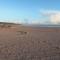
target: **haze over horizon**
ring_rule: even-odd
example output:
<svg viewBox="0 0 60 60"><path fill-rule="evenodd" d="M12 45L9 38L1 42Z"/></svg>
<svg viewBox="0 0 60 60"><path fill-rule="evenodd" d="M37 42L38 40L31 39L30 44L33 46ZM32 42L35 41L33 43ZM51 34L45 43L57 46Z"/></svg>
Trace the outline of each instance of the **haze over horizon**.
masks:
<svg viewBox="0 0 60 60"><path fill-rule="evenodd" d="M0 22L8 22L21 23L35 24L60 24L60 1L58 0L0 0Z"/></svg>

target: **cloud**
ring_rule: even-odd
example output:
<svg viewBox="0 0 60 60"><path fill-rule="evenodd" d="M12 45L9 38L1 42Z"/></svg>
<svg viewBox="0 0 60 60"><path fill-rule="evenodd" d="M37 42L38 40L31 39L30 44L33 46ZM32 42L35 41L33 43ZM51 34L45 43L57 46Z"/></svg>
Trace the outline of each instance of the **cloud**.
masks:
<svg viewBox="0 0 60 60"><path fill-rule="evenodd" d="M51 22L57 24L59 24L60 22L60 13L56 13L55 15L51 15L50 18Z"/></svg>
<svg viewBox="0 0 60 60"><path fill-rule="evenodd" d="M32 20L31 23L34 24L40 24L40 21L38 20Z"/></svg>
<svg viewBox="0 0 60 60"><path fill-rule="evenodd" d="M47 17L48 18L50 23L55 24L59 24L60 22L60 11L56 10L40 10L40 14L44 17ZM45 22L46 22L46 21L45 20Z"/></svg>

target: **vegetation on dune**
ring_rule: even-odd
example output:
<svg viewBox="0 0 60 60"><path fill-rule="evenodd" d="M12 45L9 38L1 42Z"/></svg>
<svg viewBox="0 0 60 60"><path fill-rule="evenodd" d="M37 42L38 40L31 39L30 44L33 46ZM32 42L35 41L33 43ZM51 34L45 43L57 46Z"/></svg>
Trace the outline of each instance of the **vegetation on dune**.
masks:
<svg viewBox="0 0 60 60"><path fill-rule="evenodd" d="M16 25L14 23L10 23L4 22L0 22L0 27L3 28L9 28L13 26L11 25Z"/></svg>

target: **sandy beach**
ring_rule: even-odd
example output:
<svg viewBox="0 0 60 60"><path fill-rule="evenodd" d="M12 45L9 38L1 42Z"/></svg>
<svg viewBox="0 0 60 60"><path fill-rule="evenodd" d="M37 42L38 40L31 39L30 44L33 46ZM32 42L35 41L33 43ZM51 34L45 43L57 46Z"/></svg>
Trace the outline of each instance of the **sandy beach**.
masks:
<svg viewBox="0 0 60 60"><path fill-rule="evenodd" d="M60 60L60 33L59 28L55 29L49 28L45 28L45 31L43 27L43 29L41 28L37 29L39 28L34 28L21 26L19 25L15 25L14 27L13 25L11 29L11 27L9 28L0 28L0 60Z"/></svg>

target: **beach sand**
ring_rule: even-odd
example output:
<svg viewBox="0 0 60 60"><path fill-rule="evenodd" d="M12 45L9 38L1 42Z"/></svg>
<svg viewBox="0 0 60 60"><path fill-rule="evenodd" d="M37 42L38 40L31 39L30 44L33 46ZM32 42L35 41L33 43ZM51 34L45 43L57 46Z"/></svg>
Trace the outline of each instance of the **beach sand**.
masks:
<svg viewBox="0 0 60 60"><path fill-rule="evenodd" d="M14 25L16 26L13 26L9 28L8 27L6 28L0 28L0 60L60 60L60 32L59 28L54 29L52 28L38 28L26 27L18 25Z"/></svg>

